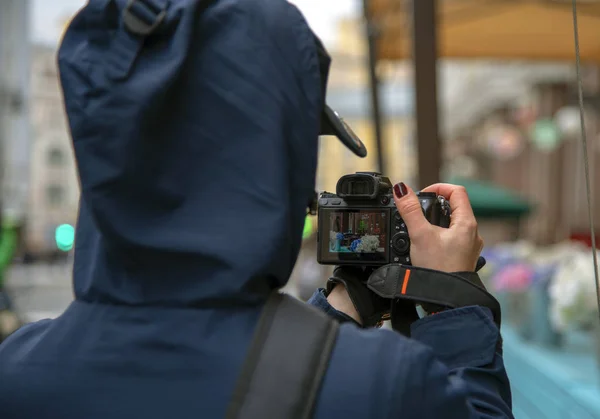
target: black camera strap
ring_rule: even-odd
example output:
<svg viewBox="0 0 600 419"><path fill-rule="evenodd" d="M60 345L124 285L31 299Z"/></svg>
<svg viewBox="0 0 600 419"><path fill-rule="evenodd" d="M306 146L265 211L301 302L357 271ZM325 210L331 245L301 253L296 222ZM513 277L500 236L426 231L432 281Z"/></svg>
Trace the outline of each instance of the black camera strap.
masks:
<svg viewBox="0 0 600 419"><path fill-rule="evenodd" d="M481 306L489 308L493 315L495 323L500 327L501 319L501 310L499 302L490 294L486 290L477 273L473 272L448 273L398 264L390 264L382 267L373 272L369 278L367 285L369 289L381 297L389 299L398 299L397 303L392 306L392 324L394 329L406 336L410 336L410 325L419 318L414 304L432 305L447 308L456 308L468 306Z"/></svg>
<svg viewBox="0 0 600 419"><path fill-rule="evenodd" d="M264 308L243 366L225 419L264 419L269 418L308 419L312 417L315 404L337 337L339 324L318 309L284 294L273 293Z"/></svg>

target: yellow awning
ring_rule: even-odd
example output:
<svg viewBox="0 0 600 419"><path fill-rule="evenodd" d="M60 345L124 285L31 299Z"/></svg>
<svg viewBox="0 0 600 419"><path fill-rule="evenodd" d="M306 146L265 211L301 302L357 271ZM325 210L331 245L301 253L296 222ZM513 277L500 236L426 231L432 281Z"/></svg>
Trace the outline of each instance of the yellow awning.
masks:
<svg viewBox="0 0 600 419"><path fill-rule="evenodd" d="M575 57L571 0L438 0L438 53L440 57L455 58L517 59L553 61L573 61ZM410 11L411 2L404 0L370 0L369 13L381 32L377 47L379 60L398 60L411 58L412 18ZM578 19L581 57L584 62L600 64L600 0L578 0Z"/></svg>

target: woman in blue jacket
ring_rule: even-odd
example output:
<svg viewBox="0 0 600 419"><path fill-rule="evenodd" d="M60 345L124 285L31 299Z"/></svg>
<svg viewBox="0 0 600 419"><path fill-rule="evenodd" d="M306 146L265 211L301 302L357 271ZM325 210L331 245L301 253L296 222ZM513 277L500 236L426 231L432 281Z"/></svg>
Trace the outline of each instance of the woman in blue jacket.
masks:
<svg viewBox="0 0 600 419"><path fill-rule="evenodd" d="M165 419L223 418L267 295L286 284L298 255L307 205L314 195L318 145L328 68L318 41L297 9L285 0L226 0L210 2L194 0L90 0L69 25L58 54L61 80L81 185L73 277L75 299L60 317L24 326L0 346L0 418L5 419ZM411 340L391 331L360 327L361 318L341 284L329 294L319 291L312 302L345 322L341 328L316 405L314 418L464 419L512 417L509 384L498 347L499 333L486 308L468 307L432 315L415 323ZM482 244L464 191L438 186L431 187L449 198L456 214L448 232L432 229L419 217L420 207L412 190L397 186L396 203L409 224L415 264L440 271L473 270Z"/></svg>

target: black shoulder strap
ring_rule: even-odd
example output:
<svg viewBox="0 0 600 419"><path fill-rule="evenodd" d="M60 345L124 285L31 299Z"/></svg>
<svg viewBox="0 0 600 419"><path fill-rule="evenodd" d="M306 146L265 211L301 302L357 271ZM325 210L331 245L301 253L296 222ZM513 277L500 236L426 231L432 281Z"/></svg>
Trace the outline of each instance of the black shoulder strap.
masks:
<svg viewBox="0 0 600 419"><path fill-rule="evenodd" d="M269 299L263 311L226 415L226 419L265 419L269 418L294 419L311 419L323 377L327 369L331 353L335 344L339 327L338 323L319 310L289 296L275 292Z"/></svg>

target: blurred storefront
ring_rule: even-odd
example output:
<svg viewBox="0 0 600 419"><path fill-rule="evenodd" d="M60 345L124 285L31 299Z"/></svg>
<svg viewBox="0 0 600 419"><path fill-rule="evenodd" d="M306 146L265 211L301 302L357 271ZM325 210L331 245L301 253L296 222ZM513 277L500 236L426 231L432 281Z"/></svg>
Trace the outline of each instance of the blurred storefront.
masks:
<svg viewBox="0 0 600 419"><path fill-rule="evenodd" d="M448 149L448 160L468 160L473 167L471 176L480 179L484 179L514 191L535 204L535 216L528 218L522 226L520 237L542 245L549 245L573 238L589 240L589 223L585 187L583 154L578 136L579 124L579 110L573 107L574 83L554 83L531 86L526 96L519 101L508 102L478 120L455 139ZM588 83L586 90L590 96L586 113L586 120L589 140L588 151L592 184L591 197L595 208L600 208L600 126L598 122L600 111L593 99L598 93L596 83ZM600 229L600 211L593 214L596 227ZM448 171L460 171L459 167Z"/></svg>

